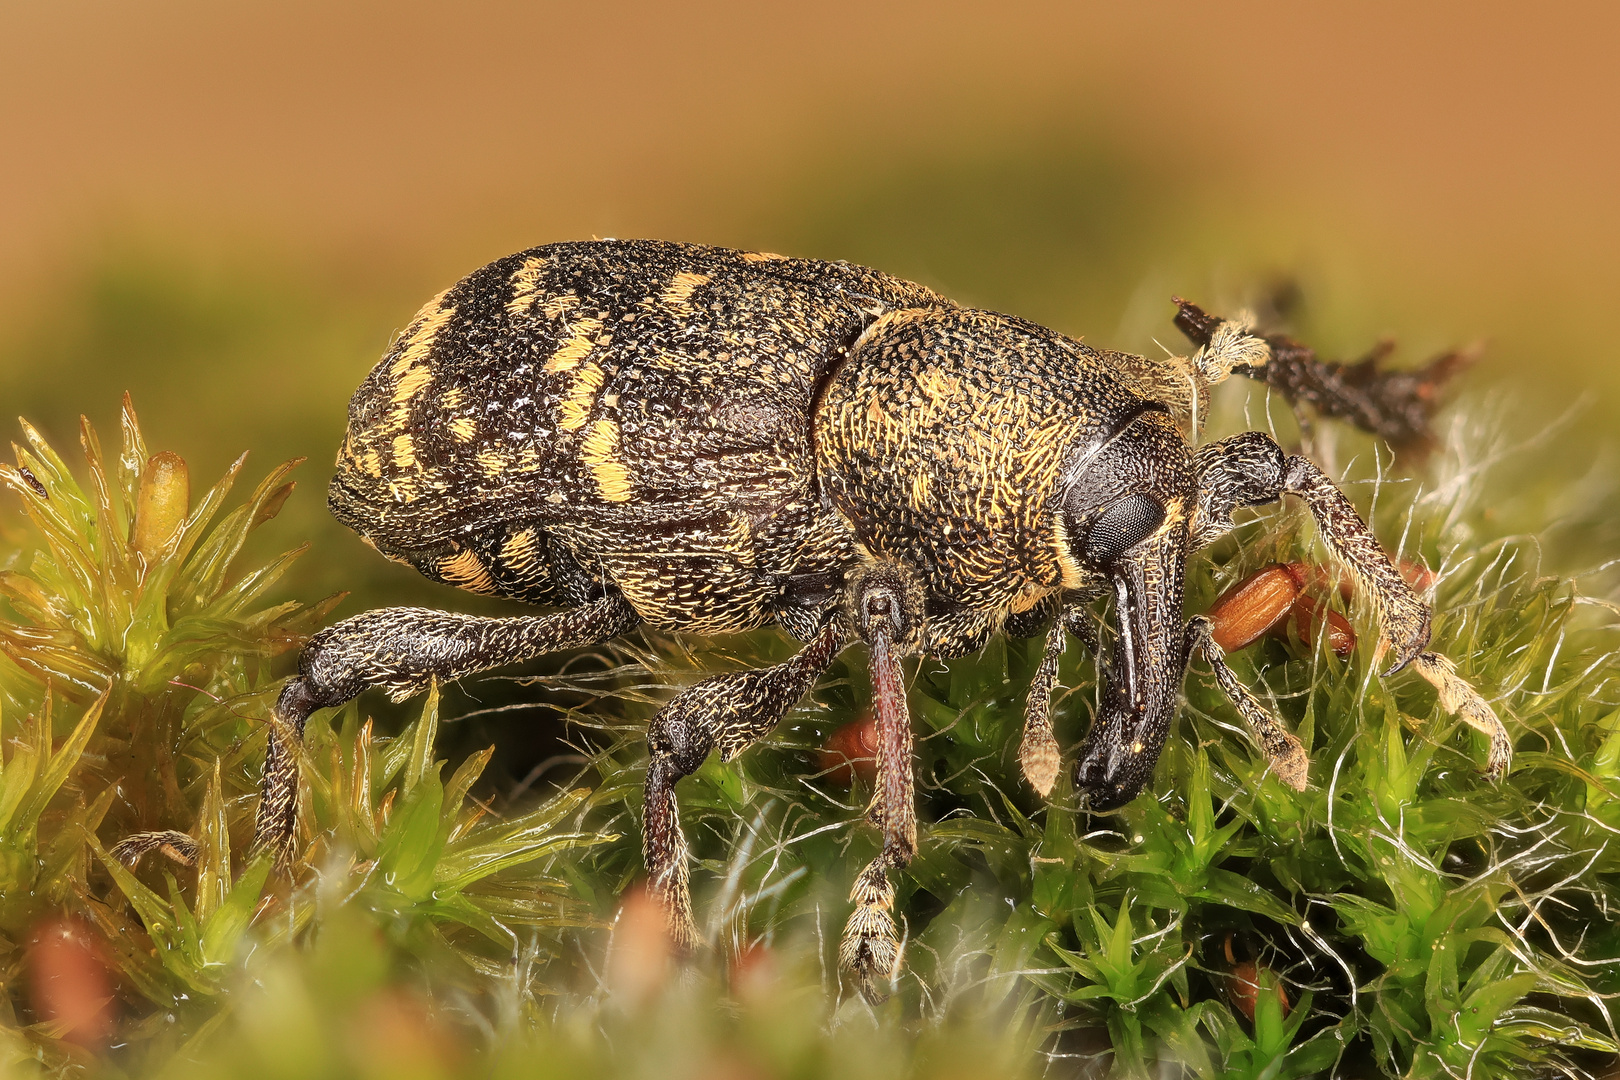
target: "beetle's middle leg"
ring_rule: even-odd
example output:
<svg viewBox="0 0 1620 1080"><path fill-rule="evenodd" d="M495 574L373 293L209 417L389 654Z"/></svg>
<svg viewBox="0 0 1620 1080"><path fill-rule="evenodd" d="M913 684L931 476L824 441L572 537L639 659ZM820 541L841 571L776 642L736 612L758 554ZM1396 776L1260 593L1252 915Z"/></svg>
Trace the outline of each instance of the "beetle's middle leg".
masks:
<svg viewBox="0 0 1620 1080"><path fill-rule="evenodd" d="M809 644L789 661L762 669L728 673L695 683L667 703L654 717L647 732L651 756L645 782L643 838L645 863L652 891L664 907L671 937L681 952L694 950L701 941L692 916L688 875L688 848L680 827L675 782L697 770L714 748L727 762L773 729L787 713L812 688L847 642L847 629L831 612Z"/></svg>
<svg viewBox="0 0 1620 1080"><path fill-rule="evenodd" d="M1490 739L1486 772L1494 776L1504 773L1513 751L1506 728L1483 698L1457 675L1449 659L1427 649L1431 630L1431 608L1412 591L1349 500L1312 462L1301 456L1286 456L1275 440L1265 433L1250 431L1199 447L1193 458L1199 484L1199 503L1194 521L1193 548L1203 547L1233 529L1232 509L1272 502L1289 493L1302 498L1311 510L1324 543L1372 601L1383 634L1395 655L1386 677L1409 664L1438 689L1442 705Z"/></svg>
<svg viewBox="0 0 1620 1080"><path fill-rule="evenodd" d="M906 867L915 855L917 840L910 719L900 658L920 644L924 614L924 594L919 575L908 566L890 560L865 565L849 575L845 594L846 615L869 648L874 710L878 736L877 774L870 816L883 830L883 848L856 879L850 897L856 906L845 926L840 949L840 962L857 976L863 997L875 1004L884 998L877 981L892 979L900 961L900 946L892 911L895 892L887 871Z"/></svg>

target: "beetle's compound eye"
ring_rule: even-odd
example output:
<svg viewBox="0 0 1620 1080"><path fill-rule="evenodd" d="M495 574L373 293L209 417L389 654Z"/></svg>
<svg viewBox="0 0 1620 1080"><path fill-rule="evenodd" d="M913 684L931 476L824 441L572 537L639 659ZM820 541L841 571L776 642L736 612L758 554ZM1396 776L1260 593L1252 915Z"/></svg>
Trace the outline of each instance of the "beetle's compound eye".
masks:
<svg viewBox="0 0 1620 1080"><path fill-rule="evenodd" d="M1136 493L1123 496L1103 508L1094 521L1087 535L1084 550L1085 559L1095 565L1112 563L1130 549L1152 534L1164 520L1166 512L1162 503L1147 494Z"/></svg>

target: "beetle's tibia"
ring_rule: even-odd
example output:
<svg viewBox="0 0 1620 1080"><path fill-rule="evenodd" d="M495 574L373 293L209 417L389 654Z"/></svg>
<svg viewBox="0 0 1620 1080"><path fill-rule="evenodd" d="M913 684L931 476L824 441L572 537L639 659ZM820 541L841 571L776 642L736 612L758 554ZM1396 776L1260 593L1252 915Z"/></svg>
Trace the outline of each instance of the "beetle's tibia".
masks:
<svg viewBox="0 0 1620 1080"><path fill-rule="evenodd" d="M1034 790L1045 799L1053 789L1061 764L1061 750L1055 737L1051 715L1052 694L1056 688L1059 662L1065 649L1067 632L1066 622L1061 613L1053 621L1046 638L1042 659L1033 677L1025 708L1025 725L1018 755L1023 774Z"/></svg>

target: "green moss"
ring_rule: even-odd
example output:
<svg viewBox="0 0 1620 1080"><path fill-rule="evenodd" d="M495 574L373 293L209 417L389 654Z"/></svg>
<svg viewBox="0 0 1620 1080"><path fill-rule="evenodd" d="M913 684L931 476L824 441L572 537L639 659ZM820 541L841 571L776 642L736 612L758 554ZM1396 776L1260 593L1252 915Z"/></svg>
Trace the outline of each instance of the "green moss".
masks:
<svg viewBox="0 0 1620 1080"><path fill-rule="evenodd" d="M1037 643L998 640L976 656L914 670L921 854L898 880L908 959L892 1000L873 1014L840 980L835 955L851 881L879 842L862 813L869 790L822 758L829 737L866 707L864 658L853 650L771 739L730 765L711 760L680 788L700 927L716 948L677 974L637 892L643 723L674 686L718 669L779 660L794 646L775 634L716 641L641 635L551 665L526 692L560 704L580 766L549 794L479 787L488 751L449 771L434 756L439 697L390 738L352 706L311 722L305 749L307 860L291 877L245 855L276 656L286 656L329 610L263 599L296 551L259 568L242 565L243 542L289 495L284 466L229 512L227 479L179 511L172 470L155 467L127 408L123 451L107 464L87 428L82 480L33 433L4 478L24 512L6 522L0 658L0 1054L14 1071L148 1075L852 1075L1156 1074L1169 1067L1202 1076L1501 1075L1596 1065L1615 1054L1609 1007L1619 954L1620 710L1611 688L1616 643L1607 608L1540 570L1522 493L1460 463L1488 457L1489 442L1461 430L1427 485L1382 483L1370 467L1348 471L1357 503L1376 493L1376 530L1440 571L1435 642L1506 716L1519 750L1510 777L1495 785L1480 775L1484 740L1439 709L1432 689L1413 674L1379 680L1369 613L1348 606L1361 643L1346 662L1317 642L1268 641L1231 662L1311 748L1313 785L1301 795L1274 779L1206 672L1196 665L1153 791L1114 816L1087 818L1063 784L1045 806L1022 783L1014 754ZM90 1051L69 1042L35 990L39 929L66 917L92 945L115 1011L115 1033ZM1191 609L1270 560L1321 557L1297 512L1249 525L1193 568ZM198 866L122 867L105 850L130 830L184 829L202 842ZM1065 657L1058 736L1073 747L1088 725L1095 664L1077 647ZM1372 462L1368 444L1347 437L1318 456Z"/></svg>

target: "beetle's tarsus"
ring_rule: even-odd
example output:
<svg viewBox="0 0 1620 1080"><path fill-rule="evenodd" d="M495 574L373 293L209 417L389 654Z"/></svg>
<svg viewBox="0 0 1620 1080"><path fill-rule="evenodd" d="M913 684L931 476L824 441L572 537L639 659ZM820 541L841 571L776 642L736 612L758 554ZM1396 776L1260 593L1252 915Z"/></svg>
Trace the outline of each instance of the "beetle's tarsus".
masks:
<svg viewBox="0 0 1620 1080"><path fill-rule="evenodd" d="M110 848L109 855L132 869L137 867L146 854L156 851L177 864L188 867L195 867L200 851L198 843L190 834L177 831L155 831L131 834Z"/></svg>
<svg viewBox="0 0 1620 1080"><path fill-rule="evenodd" d="M1220 687L1251 729L1279 779L1293 790L1302 791L1307 787L1309 759L1299 739L1285 728L1249 691L1226 663L1224 651L1214 639L1211 619L1196 615L1188 624L1189 647L1201 653L1210 665Z"/></svg>
<svg viewBox="0 0 1620 1080"><path fill-rule="evenodd" d="M888 996L879 983L892 982L902 960L900 942L892 913L895 891L886 874L889 860L881 855L867 866L857 878L850 895L854 909L846 924L840 947L840 963L855 975L861 995L872 1005L880 1004Z"/></svg>
<svg viewBox="0 0 1620 1080"><path fill-rule="evenodd" d="M1493 780L1505 775L1511 761L1513 750L1512 742L1505 726L1494 710L1474 688L1457 674L1455 665L1448 657L1426 650L1412 659L1412 668L1438 689L1441 706L1459 717L1476 730L1486 735L1489 741L1486 772Z"/></svg>
<svg viewBox="0 0 1620 1080"><path fill-rule="evenodd" d="M1384 342L1356 364L1321 361L1312 350L1282 333L1263 336L1271 357L1266 364L1246 368L1245 373L1281 391L1291 402L1308 404L1320 414L1345 421L1381 437L1397 448L1425 452L1435 442L1430 422L1447 383L1477 358L1478 350L1455 350L1442 354L1418 370L1382 371L1381 362L1393 349ZM1192 342L1208 348L1220 327L1230 324L1179 298L1172 298L1179 308L1174 322Z"/></svg>
<svg viewBox="0 0 1620 1080"><path fill-rule="evenodd" d="M702 943L693 919L689 888L688 849L680 824L674 784L699 768L714 748L726 762L771 731L816 682L847 642L847 631L837 618L827 617L818 635L792 659L768 668L729 673L707 679L684 690L661 709L649 726L648 741L651 754L646 780L644 806L644 862L649 875L652 893L664 906L672 942L683 952L693 951Z"/></svg>

